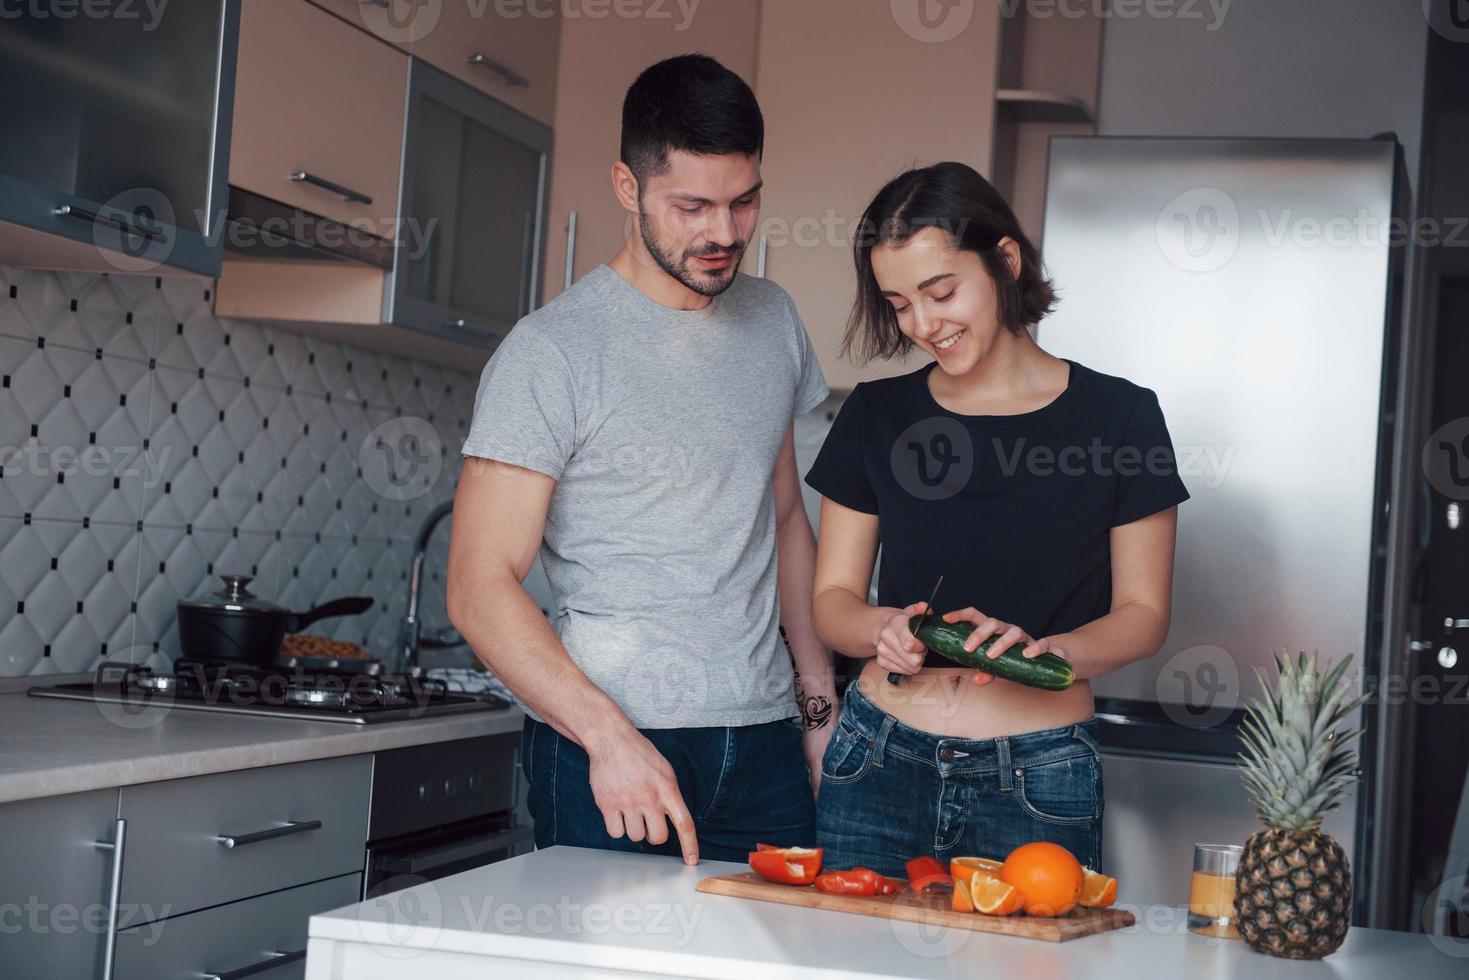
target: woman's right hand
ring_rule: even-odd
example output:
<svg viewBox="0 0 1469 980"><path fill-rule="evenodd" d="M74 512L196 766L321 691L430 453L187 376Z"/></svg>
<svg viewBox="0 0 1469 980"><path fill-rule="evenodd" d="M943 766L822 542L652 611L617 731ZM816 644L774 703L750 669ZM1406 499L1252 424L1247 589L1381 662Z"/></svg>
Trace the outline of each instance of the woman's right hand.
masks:
<svg viewBox="0 0 1469 980"><path fill-rule="evenodd" d="M921 669L926 652L925 645L910 633L909 621L911 617L925 613L928 608L927 602L918 602L901 609L886 607L880 608L878 612L884 614L879 620L874 642L877 663L887 672L908 675L916 674Z"/></svg>

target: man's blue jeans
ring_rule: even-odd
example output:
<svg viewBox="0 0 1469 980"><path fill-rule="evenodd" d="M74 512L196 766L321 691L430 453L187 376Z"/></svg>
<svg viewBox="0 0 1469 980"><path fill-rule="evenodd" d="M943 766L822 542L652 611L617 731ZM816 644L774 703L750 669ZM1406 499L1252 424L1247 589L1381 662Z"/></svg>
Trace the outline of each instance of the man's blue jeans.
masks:
<svg viewBox="0 0 1469 980"><path fill-rule="evenodd" d="M745 862L758 841L784 846L815 846L815 808L803 754L801 729L792 719L757 725L734 727L639 729L672 765L683 797L695 823L701 858ZM582 748L547 725L527 718L523 730L522 763L530 785L528 806L535 823L536 846L567 845L680 856L681 847L670 823L668 840L662 846L610 837L589 785L589 758Z"/></svg>

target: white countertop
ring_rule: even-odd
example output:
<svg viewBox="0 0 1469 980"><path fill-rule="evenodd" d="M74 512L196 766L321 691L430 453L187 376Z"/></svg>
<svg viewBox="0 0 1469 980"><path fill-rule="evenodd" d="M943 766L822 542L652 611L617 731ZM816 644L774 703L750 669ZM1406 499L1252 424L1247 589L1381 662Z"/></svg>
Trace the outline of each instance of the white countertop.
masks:
<svg viewBox="0 0 1469 980"><path fill-rule="evenodd" d="M744 870L744 865L708 861L690 869L670 858L555 846L311 918L306 980L480 980L487 976L611 976L610 970L652 975L771 980L788 977L975 977L1124 980L1154 977L1370 980L1396 976L1425 980L1463 978L1469 971L1469 959L1435 947L1427 936L1353 928L1341 950L1320 962L1280 960L1252 953L1239 941L1197 937L1184 930L1182 911L1159 906L1136 909L1138 924L1129 928L1060 944L696 893L699 878Z"/></svg>
<svg viewBox="0 0 1469 980"><path fill-rule="evenodd" d="M114 705L0 694L0 803L234 770L372 752L520 730L524 714L517 708L364 725L306 721L175 708L152 708L139 712Z"/></svg>

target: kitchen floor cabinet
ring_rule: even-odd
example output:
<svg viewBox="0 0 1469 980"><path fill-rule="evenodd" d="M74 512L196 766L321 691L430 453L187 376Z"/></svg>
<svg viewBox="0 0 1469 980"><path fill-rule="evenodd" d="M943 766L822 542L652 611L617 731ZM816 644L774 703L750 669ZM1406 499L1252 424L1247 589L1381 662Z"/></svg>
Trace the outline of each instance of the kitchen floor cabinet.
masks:
<svg viewBox="0 0 1469 980"><path fill-rule="evenodd" d="M372 768L371 756L353 756L123 787L119 814L129 825L121 891L129 902L145 904L173 916L361 869L367 832Z"/></svg>
<svg viewBox="0 0 1469 980"><path fill-rule="evenodd" d="M110 924L117 909L112 900L113 852L97 848L97 842L112 843L116 829L118 792L114 789L10 803L0 806L0 976L17 978L48 977L84 978L100 977Z"/></svg>
<svg viewBox="0 0 1469 980"><path fill-rule="evenodd" d="M359 898L361 874L351 874L123 930L118 936L114 980L159 980L163 978L230 977L260 977L269 980L299 980L304 974L309 916L354 903Z"/></svg>

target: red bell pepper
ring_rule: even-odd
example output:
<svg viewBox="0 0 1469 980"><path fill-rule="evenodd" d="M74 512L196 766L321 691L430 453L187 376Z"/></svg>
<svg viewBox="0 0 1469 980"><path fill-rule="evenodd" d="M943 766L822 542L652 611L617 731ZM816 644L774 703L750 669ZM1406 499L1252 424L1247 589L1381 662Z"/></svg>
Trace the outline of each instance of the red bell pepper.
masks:
<svg viewBox="0 0 1469 980"><path fill-rule="evenodd" d="M939 861L931 856L924 855L908 861L905 866L910 887L917 893L932 885L952 884L953 878Z"/></svg>
<svg viewBox="0 0 1469 980"><path fill-rule="evenodd" d="M901 890L897 883L867 868L860 867L845 871L828 872L816 878L815 883L818 890L828 893L863 896L884 895L892 895Z"/></svg>
<svg viewBox="0 0 1469 980"><path fill-rule="evenodd" d="M777 848L769 845L757 844L757 851L748 852L749 864L753 871L762 878L777 884L798 885L808 885L813 883L821 869L823 854L823 849L795 848Z"/></svg>

